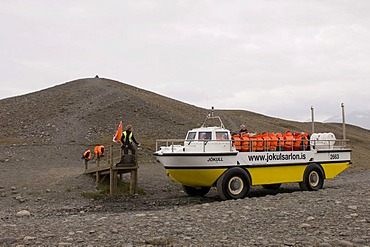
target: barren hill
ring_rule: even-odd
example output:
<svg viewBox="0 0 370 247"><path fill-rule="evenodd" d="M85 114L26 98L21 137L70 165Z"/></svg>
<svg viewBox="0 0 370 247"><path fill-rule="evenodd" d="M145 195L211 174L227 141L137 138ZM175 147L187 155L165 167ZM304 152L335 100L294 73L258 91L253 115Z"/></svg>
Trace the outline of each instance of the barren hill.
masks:
<svg viewBox="0 0 370 247"><path fill-rule="evenodd" d="M22 145L63 145L76 147L71 159L75 160L79 158L79 154L83 151L81 146L92 145L98 143L110 144L112 136L120 120L125 125L129 123L133 124L136 137L142 144L143 152L148 158L155 148L155 139L166 138L183 138L187 130L201 125L209 110L200 108L113 80L98 78L76 80L37 92L15 97L0 100L0 113L2 117L0 121L0 144L5 145L13 144ZM283 132L288 129L292 131L311 131L311 123L294 122L270 117L246 111L236 110L215 110L216 114L222 117L225 126L231 130L236 131L241 123L246 123L248 130L252 132L275 131ZM369 168L369 161L370 155L368 150L370 137L370 131L355 126L347 125L347 138L351 140L349 144L353 149L353 168ZM315 128L316 132L333 132L338 138L342 138L342 124L316 123Z"/></svg>

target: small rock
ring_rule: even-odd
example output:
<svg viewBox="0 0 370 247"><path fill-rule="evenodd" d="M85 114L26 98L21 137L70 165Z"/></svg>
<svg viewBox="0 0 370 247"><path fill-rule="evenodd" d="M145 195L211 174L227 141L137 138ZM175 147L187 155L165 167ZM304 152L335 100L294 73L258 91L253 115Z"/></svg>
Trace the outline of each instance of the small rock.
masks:
<svg viewBox="0 0 370 247"><path fill-rule="evenodd" d="M338 246L349 247L351 247L355 245L351 242L346 240L341 240L339 241L338 242Z"/></svg>
<svg viewBox="0 0 370 247"><path fill-rule="evenodd" d="M315 219L313 216L309 216L308 218L307 216L307 221L311 221Z"/></svg>
<svg viewBox="0 0 370 247"><path fill-rule="evenodd" d="M154 237L145 241L147 244L156 245L165 245L169 244L169 243L166 237L161 236L159 237Z"/></svg>
<svg viewBox="0 0 370 247"><path fill-rule="evenodd" d="M320 242L319 247L330 247L332 246L328 243L327 243L323 242L325 243L321 243Z"/></svg>
<svg viewBox="0 0 370 247"><path fill-rule="evenodd" d="M25 210L23 210L19 211L16 215L18 217L29 217L31 215L29 211Z"/></svg>
<svg viewBox="0 0 370 247"><path fill-rule="evenodd" d="M146 217L146 214L144 213L138 213L140 214L135 214L136 217Z"/></svg>
<svg viewBox="0 0 370 247"><path fill-rule="evenodd" d="M57 244L59 245L57 246L72 246L72 243L61 242Z"/></svg>
<svg viewBox="0 0 370 247"><path fill-rule="evenodd" d="M306 223L303 223L298 226L301 228L307 228L311 227L311 225Z"/></svg>
<svg viewBox="0 0 370 247"><path fill-rule="evenodd" d="M356 238L352 239L352 242L356 244L364 244L367 242L363 239L359 238Z"/></svg>
<svg viewBox="0 0 370 247"><path fill-rule="evenodd" d="M353 205L351 206L352 205L348 206L348 208L353 210L357 210L358 207Z"/></svg>
<svg viewBox="0 0 370 247"><path fill-rule="evenodd" d="M36 239L36 237L29 236L25 236L24 239L26 241L31 241Z"/></svg>

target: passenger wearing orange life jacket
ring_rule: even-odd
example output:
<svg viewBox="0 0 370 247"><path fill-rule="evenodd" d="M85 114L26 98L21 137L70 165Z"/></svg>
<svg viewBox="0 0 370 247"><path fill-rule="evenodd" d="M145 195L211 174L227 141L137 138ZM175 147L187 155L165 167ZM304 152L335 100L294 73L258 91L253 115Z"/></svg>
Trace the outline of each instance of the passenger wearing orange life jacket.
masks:
<svg viewBox="0 0 370 247"><path fill-rule="evenodd" d="M92 156L92 154L90 150L91 149L87 149L83 154L82 158L80 159L85 159L87 161L91 160Z"/></svg>
<svg viewBox="0 0 370 247"><path fill-rule="evenodd" d="M95 145L94 152L94 157L96 154L97 158L103 157L104 156L105 148L103 145L97 145L96 147Z"/></svg>
<svg viewBox="0 0 370 247"><path fill-rule="evenodd" d="M294 149L295 151L302 150L306 150L308 145L308 133L301 132L303 133L294 133Z"/></svg>
<svg viewBox="0 0 370 247"><path fill-rule="evenodd" d="M269 136L271 140L270 143L270 149L271 151L275 151L277 149L278 143L278 139L275 133L273 132L271 132Z"/></svg>
<svg viewBox="0 0 370 247"><path fill-rule="evenodd" d="M287 130L284 135L284 149L285 151L289 151L293 150L293 142L294 138L292 133L288 130Z"/></svg>
<svg viewBox="0 0 370 247"><path fill-rule="evenodd" d="M263 141L264 150L269 151L270 151L271 147L271 138L270 138L268 133L267 132L263 132L262 134L262 138L264 142Z"/></svg>
<svg viewBox="0 0 370 247"><path fill-rule="evenodd" d="M299 132L295 132L293 135L294 137L293 150L296 151L301 150L301 134Z"/></svg>
<svg viewBox="0 0 370 247"><path fill-rule="evenodd" d="M250 151L250 141L249 134L245 132L245 133L242 134L241 139L242 140L241 143L241 151L247 152Z"/></svg>
<svg viewBox="0 0 370 247"><path fill-rule="evenodd" d="M256 145L256 151L263 151L264 149L264 142L261 134L257 134L256 137L257 140Z"/></svg>
<svg viewBox="0 0 370 247"><path fill-rule="evenodd" d="M304 132L300 135L302 135L303 147L302 151L303 150L307 150L309 146L308 144L308 140L309 136L307 132Z"/></svg>
<svg viewBox="0 0 370 247"><path fill-rule="evenodd" d="M253 152L255 152L257 149L257 135L255 134L249 134L249 150Z"/></svg>
<svg viewBox="0 0 370 247"><path fill-rule="evenodd" d="M276 150L279 151L285 150L284 149L284 138L282 134L280 133L276 133L276 136L278 140L277 146Z"/></svg>
<svg viewBox="0 0 370 247"><path fill-rule="evenodd" d="M234 133L232 136L232 141L233 139L232 145L235 146L236 150L240 151L242 147L241 146L241 140L240 142L241 138L240 135L238 133Z"/></svg>

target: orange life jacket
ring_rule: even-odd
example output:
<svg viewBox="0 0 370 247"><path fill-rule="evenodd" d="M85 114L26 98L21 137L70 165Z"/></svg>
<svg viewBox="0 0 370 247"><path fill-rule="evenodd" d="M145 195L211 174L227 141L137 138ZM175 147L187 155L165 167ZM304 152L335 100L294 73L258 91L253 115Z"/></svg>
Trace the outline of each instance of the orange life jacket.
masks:
<svg viewBox="0 0 370 247"><path fill-rule="evenodd" d="M256 135L252 134L254 135L249 135L249 151L255 152L256 151L257 143L257 139Z"/></svg>
<svg viewBox="0 0 370 247"><path fill-rule="evenodd" d="M264 140L263 145L265 151L269 151L271 148L271 138L270 138L268 133L267 132L263 132L262 135L262 139Z"/></svg>
<svg viewBox="0 0 370 247"><path fill-rule="evenodd" d="M232 136L232 141L233 139L232 145L236 147L236 150L240 151L241 149L241 141L240 141L241 139L239 134L235 134L233 135Z"/></svg>
<svg viewBox="0 0 370 247"><path fill-rule="evenodd" d="M295 151L299 151L300 150L301 142L301 134L296 132L293 136L294 136L293 150Z"/></svg>
<svg viewBox="0 0 370 247"><path fill-rule="evenodd" d="M264 147L264 142L261 134L257 134L256 139L257 140L256 143L256 151L263 151Z"/></svg>
<svg viewBox="0 0 370 247"><path fill-rule="evenodd" d="M277 149L279 151L285 150L284 149L284 138L282 134L280 133L276 133L276 136L278 140Z"/></svg>
<svg viewBox="0 0 370 247"><path fill-rule="evenodd" d="M248 133L244 133L241 138L242 140L241 145L242 143L241 150L242 151L246 152L250 151L250 139Z"/></svg>
<svg viewBox="0 0 370 247"><path fill-rule="evenodd" d="M303 132L301 133L295 133L294 136L294 145L293 150L297 151L300 150L306 150L308 145L308 133L303 133Z"/></svg>
<svg viewBox="0 0 370 247"><path fill-rule="evenodd" d="M275 151L278 145L278 139L275 133L271 132L269 136L271 140L270 143L270 149L271 151Z"/></svg>
<svg viewBox="0 0 370 247"><path fill-rule="evenodd" d="M287 151L293 150L293 142L294 138L291 132L288 129L284 135L284 150Z"/></svg>
<svg viewBox="0 0 370 247"><path fill-rule="evenodd" d="M95 154L99 157L105 156L104 155L105 147L102 145L97 145L99 146L95 146L94 151Z"/></svg>
<svg viewBox="0 0 370 247"><path fill-rule="evenodd" d="M88 150L86 150L83 154L82 158L80 159L86 159L84 160L88 161L92 158L92 154L89 148Z"/></svg>
<svg viewBox="0 0 370 247"><path fill-rule="evenodd" d="M309 133L305 132L301 134L303 139L303 149L301 150L307 150L308 146L308 134Z"/></svg>

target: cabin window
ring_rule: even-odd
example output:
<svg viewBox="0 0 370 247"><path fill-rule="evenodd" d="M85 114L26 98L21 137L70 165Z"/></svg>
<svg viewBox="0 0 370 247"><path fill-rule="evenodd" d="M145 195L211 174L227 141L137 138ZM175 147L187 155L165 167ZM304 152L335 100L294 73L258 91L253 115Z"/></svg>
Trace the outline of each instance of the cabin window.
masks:
<svg viewBox="0 0 370 247"><path fill-rule="evenodd" d="M190 140L194 140L196 135L196 132L189 132L187 138L185 139Z"/></svg>
<svg viewBox="0 0 370 247"><path fill-rule="evenodd" d="M216 140L229 140L228 132L224 132L226 131L222 132L216 132Z"/></svg>
<svg viewBox="0 0 370 247"><path fill-rule="evenodd" d="M211 140L211 132L199 132L199 136L198 139L201 140Z"/></svg>

